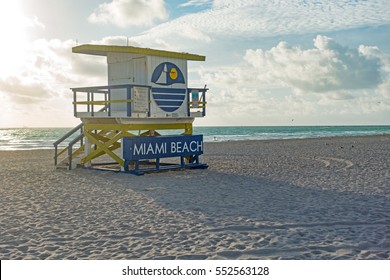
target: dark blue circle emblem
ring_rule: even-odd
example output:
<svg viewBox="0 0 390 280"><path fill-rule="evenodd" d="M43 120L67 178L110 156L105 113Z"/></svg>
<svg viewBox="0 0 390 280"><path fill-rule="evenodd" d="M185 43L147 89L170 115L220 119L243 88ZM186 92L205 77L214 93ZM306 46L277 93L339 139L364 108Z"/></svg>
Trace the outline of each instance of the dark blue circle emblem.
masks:
<svg viewBox="0 0 390 280"><path fill-rule="evenodd" d="M170 62L165 62L158 65L153 72L152 76L151 81L156 84L162 86L162 87L152 87L152 95L154 99L157 104L163 111L168 112L173 112L177 110L183 103L185 99L186 93L186 88L176 88L164 87L165 86L169 86L173 84L185 84L185 80L183 74L178 66Z"/></svg>

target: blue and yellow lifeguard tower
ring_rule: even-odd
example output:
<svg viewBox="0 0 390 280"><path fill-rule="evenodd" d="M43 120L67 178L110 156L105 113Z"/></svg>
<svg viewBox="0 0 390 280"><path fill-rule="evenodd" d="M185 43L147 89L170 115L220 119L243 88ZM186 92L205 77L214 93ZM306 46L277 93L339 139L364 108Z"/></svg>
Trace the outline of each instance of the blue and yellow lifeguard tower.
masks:
<svg viewBox="0 0 390 280"><path fill-rule="evenodd" d="M107 155L121 170L139 174L149 171L177 168L204 168L208 166L199 161L199 157L203 152L203 135L193 135L193 123L195 118L204 117L206 112L206 96L207 88L188 88L187 61L205 61L205 57L199 55L128 46L96 45L86 44L71 48L73 53L102 56L107 57L108 73L108 85L100 86L73 88L73 100L74 116L81 119L81 124L70 131L55 143L55 167L66 166L69 170L79 165L89 167L106 164L97 159ZM179 164L163 163L162 159L180 158ZM152 163L153 167L142 168L146 162ZM70 139L66 147L61 144ZM168 130L170 135L165 135Z"/></svg>

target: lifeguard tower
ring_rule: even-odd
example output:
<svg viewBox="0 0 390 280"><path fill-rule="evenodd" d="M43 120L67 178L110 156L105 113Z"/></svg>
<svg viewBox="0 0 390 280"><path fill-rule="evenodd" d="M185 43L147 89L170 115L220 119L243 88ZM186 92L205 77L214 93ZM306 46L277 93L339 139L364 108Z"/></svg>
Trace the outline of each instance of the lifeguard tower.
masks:
<svg viewBox="0 0 390 280"><path fill-rule="evenodd" d="M73 100L74 116L81 119L81 124L70 131L60 139L54 143L55 151L55 166L71 169L79 165L87 167L108 166L100 159L104 157L110 159L112 164L119 166L121 171L139 174L150 171L158 171L163 169L186 168L207 168L206 164L200 162L199 157L203 152L203 135L193 135L193 122L195 118L204 117L206 113L206 96L207 88L188 88L187 61L205 61L205 57L199 55L128 46L96 45L87 44L77 46L72 48L72 53L102 56L107 57L108 73L108 85L100 86L73 88ZM178 163L171 163L174 158L179 159ZM169 163L162 161L169 158ZM64 148L64 143L69 141Z"/></svg>

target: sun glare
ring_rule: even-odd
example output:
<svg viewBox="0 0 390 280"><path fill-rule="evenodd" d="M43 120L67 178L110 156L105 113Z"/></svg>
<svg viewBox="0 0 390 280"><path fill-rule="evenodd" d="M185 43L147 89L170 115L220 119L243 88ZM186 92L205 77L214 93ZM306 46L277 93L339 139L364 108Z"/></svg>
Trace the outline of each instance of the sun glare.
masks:
<svg viewBox="0 0 390 280"><path fill-rule="evenodd" d="M21 12L19 1L3 1L0 5L0 35L2 39L0 46L0 78L15 72L19 67L23 60L24 50L27 39L26 28L31 24L27 18Z"/></svg>

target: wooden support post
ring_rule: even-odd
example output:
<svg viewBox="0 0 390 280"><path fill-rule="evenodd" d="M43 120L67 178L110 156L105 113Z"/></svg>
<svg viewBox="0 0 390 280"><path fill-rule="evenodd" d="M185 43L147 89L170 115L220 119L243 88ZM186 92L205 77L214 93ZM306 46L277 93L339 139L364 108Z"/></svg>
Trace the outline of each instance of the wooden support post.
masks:
<svg viewBox="0 0 390 280"><path fill-rule="evenodd" d="M86 134L85 137L86 135L85 140L84 156L85 158L90 154L91 150L91 146L92 146L91 142L87 136ZM84 162L84 166L87 167L91 167L91 161L86 161L88 162Z"/></svg>

